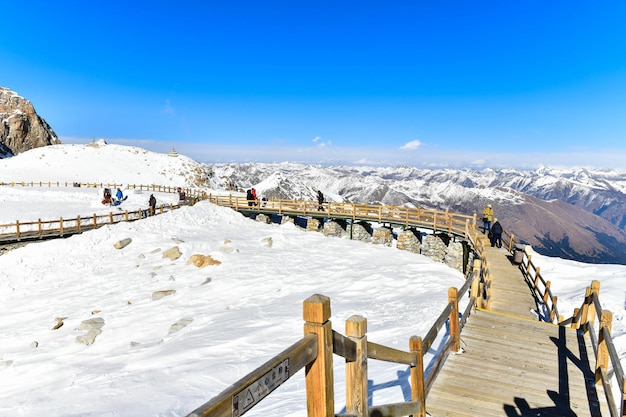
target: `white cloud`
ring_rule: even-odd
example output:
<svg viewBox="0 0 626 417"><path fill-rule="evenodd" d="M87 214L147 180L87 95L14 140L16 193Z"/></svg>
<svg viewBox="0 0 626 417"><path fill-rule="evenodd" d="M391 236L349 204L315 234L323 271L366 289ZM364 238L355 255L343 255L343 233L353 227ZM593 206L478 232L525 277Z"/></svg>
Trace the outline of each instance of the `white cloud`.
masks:
<svg viewBox="0 0 626 417"><path fill-rule="evenodd" d="M316 137L312 139L312 142L316 143L317 142L322 139L321 138L320 136L316 136Z"/></svg>
<svg viewBox="0 0 626 417"><path fill-rule="evenodd" d="M408 150L413 151L411 150L416 150L421 146L421 142L418 140L414 140L407 143L399 148L401 150Z"/></svg>

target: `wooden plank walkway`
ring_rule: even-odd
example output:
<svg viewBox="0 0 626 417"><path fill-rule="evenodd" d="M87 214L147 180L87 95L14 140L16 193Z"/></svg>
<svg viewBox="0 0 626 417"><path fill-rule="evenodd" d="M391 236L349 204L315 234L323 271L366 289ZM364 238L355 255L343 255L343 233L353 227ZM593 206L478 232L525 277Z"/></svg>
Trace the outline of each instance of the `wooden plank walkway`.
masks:
<svg viewBox="0 0 626 417"><path fill-rule="evenodd" d="M464 353L450 355L427 396L426 409L431 417L495 417L499 416L514 417L561 417L610 416L603 388L594 384L595 362L593 348L588 335L573 329L539 321L536 314L537 307L529 287L525 282L518 266L511 263L512 257L506 249L488 248L486 253L493 279L491 310L479 310L470 316L461 336Z"/></svg>

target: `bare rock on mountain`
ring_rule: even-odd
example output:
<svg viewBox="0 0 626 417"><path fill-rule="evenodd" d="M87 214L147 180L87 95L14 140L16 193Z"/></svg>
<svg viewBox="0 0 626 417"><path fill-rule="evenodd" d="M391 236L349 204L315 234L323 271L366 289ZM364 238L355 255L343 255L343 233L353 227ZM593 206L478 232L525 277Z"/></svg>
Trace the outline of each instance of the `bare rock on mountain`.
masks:
<svg viewBox="0 0 626 417"><path fill-rule="evenodd" d="M44 119L37 114L33 106L29 101L7 88L0 87L0 158L9 157L34 148L61 143L56 134Z"/></svg>

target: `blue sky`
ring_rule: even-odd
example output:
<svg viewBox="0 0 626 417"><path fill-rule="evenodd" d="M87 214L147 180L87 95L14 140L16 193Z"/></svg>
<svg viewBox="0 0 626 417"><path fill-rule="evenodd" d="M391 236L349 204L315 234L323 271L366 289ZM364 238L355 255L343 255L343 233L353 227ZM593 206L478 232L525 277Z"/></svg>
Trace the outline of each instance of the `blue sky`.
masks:
<svg viewBox="0 0 626 417"><path fill-rule="evenodd" d="M3 6L2 42L0 46L0 83L30 100L64 143L85 143L98 139L166 152L173 148L201 162L293 162L389 165L406 164L419 167L500 167L573 166L626 167L626 3L615 1L476 1L307 2L281 1L183 1L143 1L113 2L34 1L25 6L15 1Z"/></svg>

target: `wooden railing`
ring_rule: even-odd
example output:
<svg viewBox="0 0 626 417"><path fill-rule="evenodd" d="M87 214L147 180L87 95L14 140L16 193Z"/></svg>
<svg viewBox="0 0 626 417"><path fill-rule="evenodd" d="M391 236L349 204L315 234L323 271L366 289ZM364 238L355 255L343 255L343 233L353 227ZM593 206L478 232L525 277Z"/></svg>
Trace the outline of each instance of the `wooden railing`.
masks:
<svg viewBox="0 0 626 417"><path fill-rule="evenodd" d="M600 302L600 282L595 280L586 288L584 300L580 308L575 308L572 317L560 321L558 325L570 325L575 329L581 329L589 334L593 347L596 360L595 383L602 384L605 391L610 410L612 416L626 416L626 386L625 375L611 335L613 315L611 311L602 309ZM613 396L611 382L611 374L620 392L620 396ZM594 332L594 324L597 318L600 328ZM620 402L616 402L616 398L621 398Z"/></svg>
<svg viewBox="0 0 626 417"><path fill-rule="evenodd" d="M330 298L316 293L303 302L304 333L305 337L237 382L205 404L190 413L188 417L214 417L239 416L250 409L277 387L302 368L306 368L305 374L308 417L327 417L335 416L333 353L346 361L346 412L343 416L361 417L371 415L391 417L411 415L422 417L426 416L425 404L426 398L448 354L461 351L461 331L479 298L480 262L476 261L464 284L460 289L450 288L448 292L448 303L423 339L418 336L411 336L408 340L408 351L403 351L367 340L367 319L357 315L349 317L345 324L345 335L333 330L330 320ZM404 364L410 367L411 401L399 403L368 406L368 359ZM445 345L432 359L429 373L425 374L424 357L447 323ZM459 303L469 291L469 300L463 312L459 315ZM244 401L247 391L253 389L255 401ZM267 375L279 375L268 383Z"/></svg>
<svg viewBox="0 0 626 417"><path fill-rule="evenodd" d="M28 182L20 181L13 181L11 182L0 182L0 186L25 187L52 187L99 188L111 188L124 187L128 189L133 189L157 192L170 193L176 193L178 187L157 185L124 184L95 182L96 183L82 182L69 182L51 181L45 182L41 181L37 182L32 181ZM182 187L188 196L193 197L198 197L206 193L193 189Z"/></svg>
<svg viewBox="0 0 626 417"><path fill-rule="evenodd" d="M516 239L514 235L505 232L506 237L504 243L511 254L515 255L516 251L522 251L522 256L520 269L531 289L538 304L540 319L547 322L556 323L563 320L559 315L557 305L558 297L554 295L551 289L551 281L545 280L541 273L540 268L533 261L529 246L515 243Z"/></svg>
<svg viewBox="0 0 626 417"><path fill-rule="evenodd" d="M57 237L64 237L73 234L81 233L88 230L92 230L106 225L118 223L138 220L144 217L144 213L149 214L147 209L143 210L139 209L134 211L114 212L110 212L106 214L87 216L78 216L74 218L63 218L48 220L41 220L26 222L20 222L19 220L14 223L0 224L0 243L10 241L10 242ZM162 205L156 207L154 215L156 215L179 208L181 206L172 204L166 205Z"/></svg>
<svg viewBox="0 0 626 417"><path fill-rule="evenodd" d="M476 225L476 215L471 216L443 211L420 208L411 208L396 206L384 206L372 204L363 204L344 202L331 202L320 204L314 201L306 200L248 200L244 197L229 195L215 195L209 194L207 198L213 203L221 206L228 207L241 212L251 212L292 216L319 217L338 219L371 221L381 223L388 223L401 226L431 229L436 232L445 232L461 236L466 236L469 228L474 229Z"/></svg>
<svg viewBox="0 0 626 417"><path fill-rule="evenodd" d="M58 237L62 237L101 227L105 225L138 220L149 214L161 214L181 207L181 204L162 204L155 207L155 213L151 213L145 209L120 212L110 212L106 214L84 216L78 215L74 217L32 221L23 221L17 220L13 223L0 224L0 243ZM98 187L108 187L115 188L123 185L112 183L103 184L86 183L48 182L12 182L8 183L0 183L3 186L40 187L85 187L89 188ZM153 185L130 185L126 184L125 188L165 193L177 193L177 187ZM188 204L194 204L197 200L206 198L206 193L191 189L185 189Z"/></svg>

